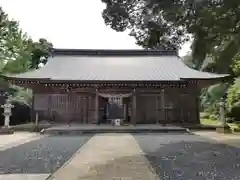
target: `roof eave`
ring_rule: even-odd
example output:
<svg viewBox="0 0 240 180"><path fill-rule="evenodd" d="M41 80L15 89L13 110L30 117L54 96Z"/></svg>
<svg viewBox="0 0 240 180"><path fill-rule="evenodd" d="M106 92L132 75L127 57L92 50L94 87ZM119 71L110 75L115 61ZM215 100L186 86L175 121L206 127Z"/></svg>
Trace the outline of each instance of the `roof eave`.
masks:
<svg viewBox="0 0 240 180"><path fill-rule="evenodd" d="M201 77L196 77L192 78L190 77L191 78L180 77L181 80L215 80L219 79L219 80L223 79L227 79L231 77L229 74L223 74L221 75L210 77L205 78Z"/></svg>
<svg viewBox="0 0 240 180"><path fill-rule="evenodd" d="M77 80L59 79L43 78L28 78L10 77L6 77L4 78L8 80L25 81L39 81L51 83L103 83L110 84L115 83L113 84L130 83L130 84L133 83L165 83L169 82L176 83L180 82L182 83L187 81L183 80Z"/></svg>

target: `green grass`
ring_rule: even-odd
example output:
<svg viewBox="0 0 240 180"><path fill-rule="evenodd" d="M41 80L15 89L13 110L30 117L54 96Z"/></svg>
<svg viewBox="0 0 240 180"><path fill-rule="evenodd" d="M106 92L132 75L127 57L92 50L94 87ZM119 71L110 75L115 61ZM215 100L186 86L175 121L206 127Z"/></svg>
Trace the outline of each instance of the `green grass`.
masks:
<svg viewBox="0 0 240 180"><path fill-rule="evenodd" d="M202 125L217 125L220 123L216 120L208 119L201 119L200 122Z"/></svg>
<svg viewBox="0 0 240 180"><path fill-rule="evenodd" d="M219 121L210 119L201 119L200 121L202 125L211 126L216 126L220 124ZM231 129L240 130L240 125L235 123L227 123L228 125Z"/></svg>

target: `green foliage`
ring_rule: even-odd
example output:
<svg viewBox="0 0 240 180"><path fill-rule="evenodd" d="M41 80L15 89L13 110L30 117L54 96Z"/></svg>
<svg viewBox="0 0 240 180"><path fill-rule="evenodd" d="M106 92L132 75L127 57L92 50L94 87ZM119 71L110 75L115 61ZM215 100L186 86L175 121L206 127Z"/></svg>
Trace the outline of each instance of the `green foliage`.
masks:
<svg viewBox="0 0 240 180"><path fill-rule="evenodd" d="M207 92L211 98L211 100L215 101L221 99L226 94L227 88L228 87L227 84L226 84L220 83L222 84L217 84L213 85L208 88Z"/></svg>
<svg viewBox="0 0 240 180"><path fill-rule="evenodd" d="M209 119L210 117L210 113L206 112L202 112L201 114L200 112L200 119Z"/></svg>
<svg viewBox="0 0 240 180"><path fill-rule="evenodd" d="M29 106L33 105L32 104L32 91L29 89L25 89L21 87L17 86L14 86L12 87L15 91L11 97L11 99L10 97L11 101L13 101L28 105Z"/></svg>
<svg viewBox="0 0 240 180"><path fill-rule="evenodd" d="M239 78L237 79L236 79L233 85L228 89L227 102L228 108L231 109L233 105L239 101L240 99L240 78Z"/></svg>
<svg viewBox="0 0 240 180"><path fill-rule="evenodd" d="M213 113L208 117L213 120L218 120L218 114L217 113Z"/></svg>
<svg viewBox="0 0 240 180"><path fill-rule="evenodd" d="M182 59L184 63L185 64L189 67L195 69L195 65L194 65L192 56L189 52L188 54L182 57Z"/></svg>
<svg viewBox="0 0 240 180"><path fill-rule="evenodd" d="M21 30L17 21L11 20L9 19L7 14L3 11L0 6L0 74L9 74L13 73L14 74L21 73L25 72L29 70L38 68L40 64L45 64L48 58L51 54L53 47L51 43L44 39L39 39L39 41L35 42L24 33ZM31 105L31 98L32 94L30 90L18 87L19 86L10 86L7 82L0 78L0 86L6 88L12 96L11 100L30 105Z"/></svg>
<svg viewBox="0 0 240 180"><path fill-rule="evenodd" d="M240 0L223 0L219 1L213 0L161 0L102 0L107 5L102 14L106 24L117 31L121 31L130 30L130 35L135 37L139 45L145 48L158 49L179 49L183 43L189 40L189 35L192 35L193 39L192 50L192 61L196 68L200 69L207 56L211 56L215 63L211 63L213 71L223 73L228 73L230 70L230 66L235 56L239 52L240 46Z"/></svg>
<svg viewBox="0 0 240 180"><path fill-rule="evenodd" d="M232 67L232 71L233 71L235 77L239 77L240 75L240 53L238 53L234 58L233 63L231 67Z"/></svg>
<svg viewBox="0 0 240 180"><path fill-rule="evenodd" d="M32 50L31 55L32 53L31 59L31 63L30 68L36 69L40 67L38 66L41 64L46 64L48 57L51 56L52 51L53 47L52 43L48 42L46 39L40 38L38 42L34 42L32 45Z"/></svg>
<svg viewBox="0 0 240 180"><path fill-rule="evenodd" d="M41 63L45 64L47 62L47 58L50 56L53 46L51 43L44 39L41 39L37 42L35 42L24 33L22 31L19 26L18 21L10 20L5 12L4 12L0 6L0 69L2 73L18 73L25 72L32 68L36 69Z"/></svg>
<svg viewBox="0 0 240 180"><path fill-rule="evenodd" d="M192 38L193 42L191 47L192 53L185 56L183 60L186 65L194 69L218 73L228 73L235 77L240 76L240 0L223 0L219 1L213 0L150 0L101 0L107 5L102 14L106 24L117 31L130 31L130 35L136 38L137 44L147 49L179 49L183 43ZM227 84L217 84L204 89L201 94L201 104L204 110L211 114L215 120L218 113L216 103L227 94L227 89L231 83L231 79ZM238 108L237 102L239 98L236 82L228 91L228 102L230 110Z"/></svg>
<svg viewBox="0 0 240 180"><path fill-rule="evenodd" d="M202 91L200 99L201 99L201 103L204 108L205 111L210 113L213 114L217 114L217 109L216 105L222 97L224 97L227 91L229 85L221 83L223 84L217 84L213 85L208 88L207 88Z"/></svg>
<svg viewBox="0 0 240 180"><path fill-rule="evenodd" d="M227 100L227 104L228 116L232 118L234 118L234 120L240 120L240 78L236 79L233 85L228 89Z"/></svg>

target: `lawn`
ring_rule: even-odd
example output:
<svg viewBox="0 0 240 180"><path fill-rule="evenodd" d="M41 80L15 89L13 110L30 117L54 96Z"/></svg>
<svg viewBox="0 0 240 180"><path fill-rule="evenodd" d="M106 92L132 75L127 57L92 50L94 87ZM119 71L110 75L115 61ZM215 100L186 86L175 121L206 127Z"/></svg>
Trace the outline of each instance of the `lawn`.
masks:
<svg viewBox="0 0 240 180"><path fill-rule="evenodd" d="M202 125L205 125L210 126L208 125L212 126L215 126L220 124L219 121L210 119L201 119L200 121ZM230 128L236 130L234 129L240 130L240 126L238 124L234 123L227 123Z"/></svg>
<svg viewBox="0 0 240 180"><path fill-rule="evenodd" d="M219 125L219 121L210 119L201 119L200 121L202 125Z"/></svg>

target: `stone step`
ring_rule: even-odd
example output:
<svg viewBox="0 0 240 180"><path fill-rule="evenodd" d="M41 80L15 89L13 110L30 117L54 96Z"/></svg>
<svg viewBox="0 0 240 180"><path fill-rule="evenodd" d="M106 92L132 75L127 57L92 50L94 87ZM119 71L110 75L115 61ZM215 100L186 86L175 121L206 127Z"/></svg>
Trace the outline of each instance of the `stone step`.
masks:
<svg viewBox="0 0 240 180"><path fill-rule="evenodd" d="M142 128L117 128L113 127L105 128L82 128L81 127L77 128L69 128L65 127L67 128L53 128L45 129L41 131L41 134L60 135L74 135L90 133L96 134L99 133L170 133L168 132L175 133L188 133L187 129L179 127L179 128L174 127L174 128L169 127L165 128Z"/></svg>
<svg viewBox="0 0 240 180"><path fill-rule="evenodd" d="M14 132L14 130L12 128L8 127L0 127L0 135L13 134Z"/></svg>

